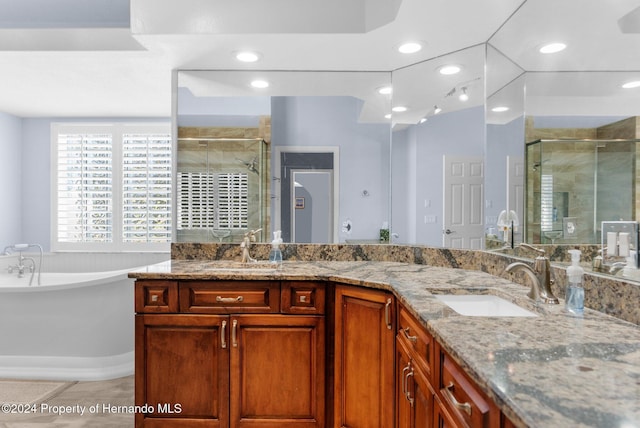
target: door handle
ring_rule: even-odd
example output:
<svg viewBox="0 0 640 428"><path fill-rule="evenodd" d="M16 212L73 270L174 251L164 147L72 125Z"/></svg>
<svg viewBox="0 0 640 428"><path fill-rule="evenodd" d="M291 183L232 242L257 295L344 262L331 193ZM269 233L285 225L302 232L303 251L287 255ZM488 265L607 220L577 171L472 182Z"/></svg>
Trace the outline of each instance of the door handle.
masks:
<svg viewBox="0 0 640 428"><path fill-rule="evenodd" d="M221 326L221 347L224 349L226 349L227 345L226 340L226 331L227 321L225 320L223 320Z"/></svg>
<svg viewBox="0 0 640 428"><path fill-rule="evenodd" d="M238 321L234 319L232 322L232 332L231 330L232 338L232 346L235 347L233 348L238 347L237 335L237 331Z"/></svg>
<svg viewBox="0 0 640 428"><path fill-rule="evenodd" d="M443 232L448 235L453 234L456 232L449 229L447 229Z"/></svg>

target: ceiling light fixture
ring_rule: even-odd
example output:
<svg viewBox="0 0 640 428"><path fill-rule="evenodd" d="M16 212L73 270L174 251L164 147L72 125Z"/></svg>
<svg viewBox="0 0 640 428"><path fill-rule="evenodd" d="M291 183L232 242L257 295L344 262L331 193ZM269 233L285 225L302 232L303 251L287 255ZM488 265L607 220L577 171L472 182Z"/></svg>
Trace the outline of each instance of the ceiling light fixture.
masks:
<svg viewBox="0 0 640 428"><path fill-rule="evenodd" d="M462 93L459 96L459 100L463 102L465 102L469 100L469 96L467 93L467 89L466 87L462 87L461 89Z"/></svg>
<svg viewBox="0 0 640 428"><path fill-rule="evenodd" d="M436 105L434 105L434 114L439 114L442 110L441 108Z"/></svg>
<svg viewBox="0 0 640 428"><path fill-rule="evenodd" d="M462 67L458 65L452 64L450 65L445 65L438 68L439 73L443 75L453 75L458 73L461 71Z"/></svg>
<svg viewBox="0 0 640 428"><path fill-rule="evenodd" d="M261 89L268 88L270 83L264 80L255 80L251 82L251 86L255 88Z"/></svg>
<svg viewBox="0 0 640 428"><path fill-rule="evenodd" d="M391 114L387 114L383 117L385 117L385 119L391 119L392 115Z"/></svg>
<svg viewBox="0 0 640 428"><path fill-rule="evenodd" d="M392 110L394 112L403 112L407 111L407 107L403 106L395 106L397 107L393 107Z"/></svg>
<svg viewBox="0 0 640 428"><path fill-rule="evenodd" d="M241 51L235 53L235 56L238 61L249 63L255 62L259 60L260 59L260 55L258 53L250 51Z"/></svg>
<svg viewBox="0 0 640 428"><path fill-rule="evenodd" d="M392 87L390 86L384 86L377 89L377 92L382 95L390 95L392 92Z"/></svg>
<svg viewBox="0 0 640 428"><path fill-rule="evenodd" d="M640 87L640 81L631 81L622 85L622 88L627 89L631 89Z"/></svg>
<svg viewBox="0 0 640 428"><path fill-rule="evenodd" d="M492 108L491 111L499 113L508 111L509 109L508 107L504 106L499 106Z"/></svg>
<svg viewBox="0 0 640 428"><path fill-rule="evenodd" d="M422 49L422 44L418 42L408 42L403 44L398 47L398 51L401 53L408 54L416 53Z"/></svg>
<svg viewBox="0 0 640 428"><path fill-rule="evenodd" d="M559 52L565 49L566 48L566 44L559 42L552 42L554 43L549 43L544 45L540 47L539 52L545 54L550 54Z"/></svg>
<svg viewBox="0 0 640 428"><path fill-rule="evenodd" d="M422 118L421 118L419 122L421 124L427 122L428 118L426 116Z"/></svg>

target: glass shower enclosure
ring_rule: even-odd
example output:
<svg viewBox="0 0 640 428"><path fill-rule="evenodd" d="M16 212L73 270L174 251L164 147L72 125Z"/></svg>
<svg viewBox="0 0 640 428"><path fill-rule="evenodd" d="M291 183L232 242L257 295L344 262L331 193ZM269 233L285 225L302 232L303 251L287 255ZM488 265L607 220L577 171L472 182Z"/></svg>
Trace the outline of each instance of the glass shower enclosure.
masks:
<svg viewBox="0 0 640 428"><path fill-rule="evenodd" d="M601 221L635 220L639 202L636 169L640 152L639 140L537 140L526 144L525 165L525 239L527 243L542 244L599 244L601 237Z"/></svg>
<svg viewBox="0 0 640 428"><path fill-rule="evenodd" d="M269 218L268 213L270 204L269 187L269 145L262 138L243 138L181 137L178 141L177 175L176 179L177 219L177 242L241 242L246 231L262 229L257 235L258 241L265 241L269 231Z"/></svg>

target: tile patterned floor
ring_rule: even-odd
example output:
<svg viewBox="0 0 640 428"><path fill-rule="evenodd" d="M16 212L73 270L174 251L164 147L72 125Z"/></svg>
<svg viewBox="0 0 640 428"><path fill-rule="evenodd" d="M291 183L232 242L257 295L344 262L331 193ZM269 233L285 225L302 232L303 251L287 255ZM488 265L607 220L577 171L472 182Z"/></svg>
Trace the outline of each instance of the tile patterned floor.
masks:
<svg viewBox="0 0 640 428"><path fill-rule="evenodd" d="M41 405L36 405L37 412L33 414L10 414L0 413L0 428L130 428L134 426L134 416L125 412L119 412L117 407L134 406L134 380L132 376L112 380L92 382L79 382L49 398ZM55 410L63 408L55 406L69 406L72 413L58 415ZM84 415L78 414L83 405L85 409Z"/></svg>

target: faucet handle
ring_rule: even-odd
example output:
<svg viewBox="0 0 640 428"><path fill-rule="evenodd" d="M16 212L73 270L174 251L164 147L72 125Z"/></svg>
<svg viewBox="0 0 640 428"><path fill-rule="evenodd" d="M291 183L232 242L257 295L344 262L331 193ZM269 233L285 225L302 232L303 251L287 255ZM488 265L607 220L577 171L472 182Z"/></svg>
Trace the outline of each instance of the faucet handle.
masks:
<svg viewBox="0 0 640 428"><path fill-rule="evenodd" d="M526 243L520 243L519 246L522 247L529 249L538 253L540 255L538 256L544 257L545 255L545 250L540 248L538 248Z"/></svg>

